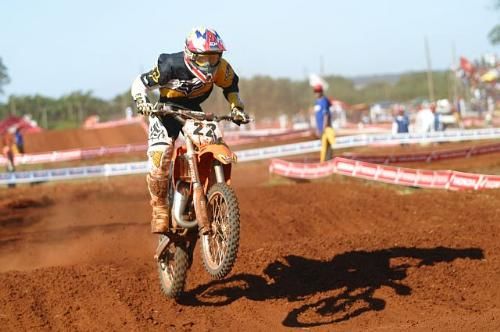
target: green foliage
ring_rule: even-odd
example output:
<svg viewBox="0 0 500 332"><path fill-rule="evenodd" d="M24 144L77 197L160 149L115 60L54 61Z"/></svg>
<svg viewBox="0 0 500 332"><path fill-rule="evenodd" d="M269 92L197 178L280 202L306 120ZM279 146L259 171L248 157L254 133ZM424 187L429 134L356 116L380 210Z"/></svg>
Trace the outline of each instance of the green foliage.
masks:
<svg viewBox="0 0 500 332"><path fill-rule="evenodd" d="M0 94L3 94L3 86L9 83L10 81L9 77L7 73L7 69L5 65L3 64L2 59L1 57L0 60Z"/></svg>
<svg viewBox="0 0 500 332"><path fill-rule="evenodd" d="M41 127L49 129L79 127L86 118L91 115L98 115L103 121L119 116L123 116L125 108L133 103L127 91L122 94L109 101L94 97L90 91L84 92L80 91L76 91L57 99L38 95L32 96L17 96L11 95L5 105L0 105L0 117L3 118L9 114L16 115L21 115L30 114L32 117Z"/></svg>
<svg viewBox="0 0 500 332"><path fill-rule="evenodd" d="M488 37L489 37L491 43L495 45L496 44L500 44L500 25L496 25L489 33Z"/></svg>
<svg viewBox="0 0 500 332"><path fill-rule="evenodd" d="M6 104L0 106L0 118L13 114L21 115L30 114L42 127L52 129L58 128L79 127L86 118L91 115L98 115L102 121L123 117L125 109L133 106L133 101L128 90L110 100L104 100L94 96L91 91L76 91L56 99L38 95L32 96L10 96ZM240 79L239 85L242 99L246 106L247 111L261 120L267 117L272 118L282 114L292 115L299 114L305 115L312 106L315 98L307 80L296 81L284 78L272 78L268 76L257 76L247 79ZM372 83L360 88L355 86L354 82L341 76L330 76L324 77L330 87L327 93L329 97L343 101L349 104L370 103L385 100L404 102L418 98L423 99L428 99L427 82L427 77L425 72L404 73L395 84L381 81ZM449 98L450 71L433 71L433 77L435 98ZM220 89L215 88L210 98L202 105L205 111L219 113L229 112L229 106Z"/></svg>
<svg viewBox="0 0 500 332"><path fill-rule="evenodd" d="M493 45L500 44L500 24L497 24L497 25L493 27L491 31L489 32L488 37ZM500 0L497 0L495 4L494 3L494 8L495 10L499 10L500 8Z"/></svg>

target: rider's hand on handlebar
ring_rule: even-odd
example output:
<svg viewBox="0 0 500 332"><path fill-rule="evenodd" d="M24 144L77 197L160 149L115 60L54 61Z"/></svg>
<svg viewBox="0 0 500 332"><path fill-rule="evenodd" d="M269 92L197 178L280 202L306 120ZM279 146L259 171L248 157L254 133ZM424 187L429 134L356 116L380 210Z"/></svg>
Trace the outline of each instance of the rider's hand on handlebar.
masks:
<svg viewBox="0 0 500 332"><path fill-rule="evenodd" d="M154 111L154 106L144 97L140 95L139 95L135 97L135 99L138 112L138 113L147 116L149 116L153 114L155 110Z"/></svg>
<svg viewBox="0 0 500 332"><path fill-rule="evenodd" d="M152 104L150 103L144 103L140 104L137 104L138 113L143 115L148 116L152 115L154 112L154 108Z"/></svg>
<svg viewBox="0 0 500 332"><path fill-rule="evenodd" d="M241 109L236 107L232 109L231 113L232 121L239 126L239 125L249 123L250 119L248 115Z"/></svg>

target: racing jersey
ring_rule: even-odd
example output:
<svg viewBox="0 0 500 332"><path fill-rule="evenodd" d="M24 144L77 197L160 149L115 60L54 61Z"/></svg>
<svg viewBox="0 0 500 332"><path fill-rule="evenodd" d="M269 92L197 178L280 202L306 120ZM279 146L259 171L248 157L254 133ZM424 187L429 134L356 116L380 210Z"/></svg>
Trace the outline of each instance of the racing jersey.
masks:
<svg viewBox="0 0 500 332"><path fill-rule="evenodd" d="M140 75L140 80L144 86L143 88L134 83L132 90L132 95L145 94L145 89L151 89L158 88L160 92L160 97L159 102L173 104L195 110L201 110L200 104L207 99L211 92L214 84L222 88L224 96L231 104L231 108L236 107L243 109L243 105L239 98L238 77L235 73L230 65L225 59L221 58L212 81L203 82L191 72L185 62L184 56L184 52L169 54L160 54L157 65L149 72Z"/></svg>

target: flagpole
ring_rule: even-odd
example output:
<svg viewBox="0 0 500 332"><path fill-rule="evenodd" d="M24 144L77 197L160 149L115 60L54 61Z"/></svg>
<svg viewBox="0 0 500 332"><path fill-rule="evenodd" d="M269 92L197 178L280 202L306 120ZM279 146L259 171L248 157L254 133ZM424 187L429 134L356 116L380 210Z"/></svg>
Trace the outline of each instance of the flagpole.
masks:
<svg viewBox="0 0 500 332"><path fill-rule="evenodd" d="M426 35L424 39L425 43L425 47L427 66L427 78L428 88L429 98L432 103L434 100L434 95L433 80L432 75L431 60L429 48L428 43L427 37Z"/></svg>
<svg viewBox="0 0 500 332"><path fill-rule="evenodd" d="M320 55L320 68L319 68L320 75L323 79L324 75L324 60L322 55Z"/></svg>

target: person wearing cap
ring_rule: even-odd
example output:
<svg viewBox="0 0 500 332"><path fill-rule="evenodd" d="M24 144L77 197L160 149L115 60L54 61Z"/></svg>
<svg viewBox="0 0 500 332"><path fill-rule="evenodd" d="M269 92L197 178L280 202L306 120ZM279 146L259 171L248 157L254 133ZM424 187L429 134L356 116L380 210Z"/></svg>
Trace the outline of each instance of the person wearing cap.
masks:
<svg viewBox="0 0 500 332"><path fill-rule="evenodd" d="M409 133L410 120L409 119L408 115L405 114L405 110L403 105L397 105L396 104L394 114L395 112L394 120L392 126L392 134L394 135L396 134Z"/></svg>
<svg viewBox="0 0 500 332"><path fill-rule="evenodd" d="M318 137L321 137L326 127L331 127L331 114L330 110L331 104L330 100L324 95L323 87L320 85L315 85L313 88L313 92L315 93L316 97L314 108L316 124L316 132Z"/></svg>
<svg viewBox="0 0 500 332"><path fill-rule="evenodd" d="M330 109L331 103L329 99L324 95L324 91L322 85L317 85L313 87L313 91L316 95L316 100L314 108L315 113L316 125L316 131L317 135L321 138L321 143L320 160L321 162L332 159L332 148L335 143L335 134L334 130L331 125L331 118L332 118Z"/></svg>

